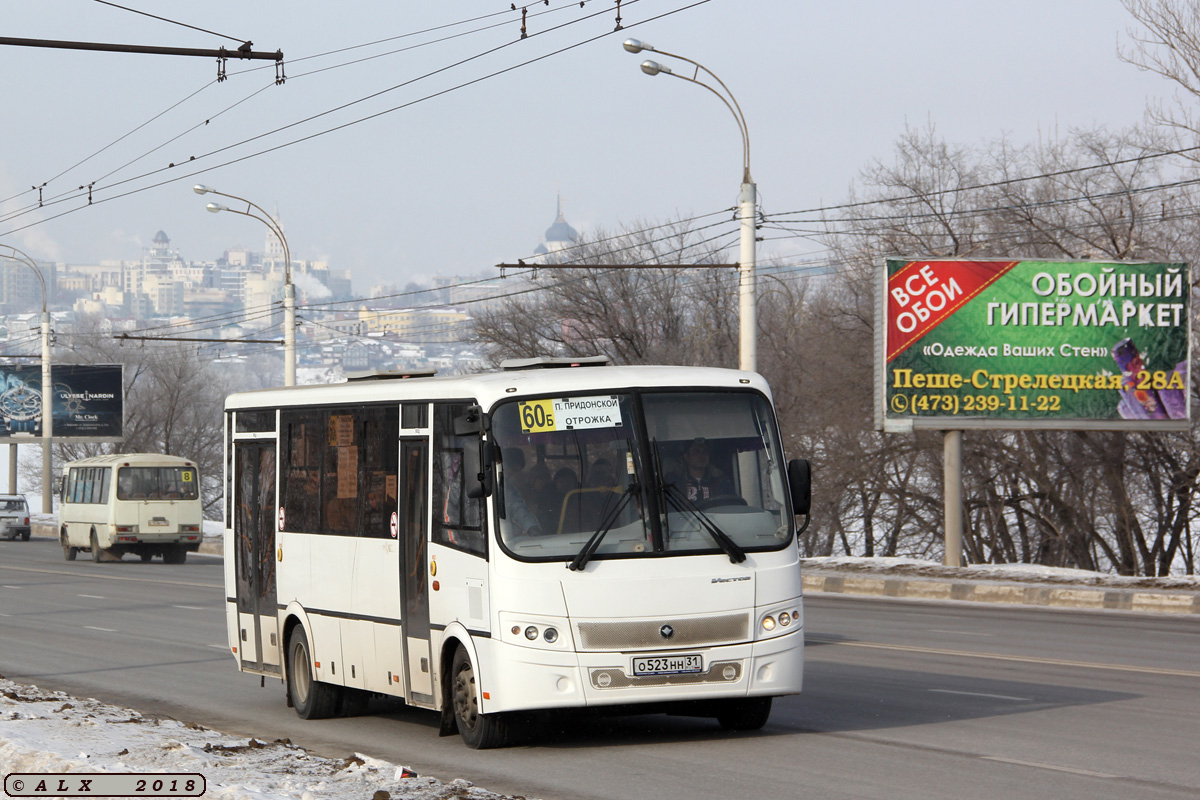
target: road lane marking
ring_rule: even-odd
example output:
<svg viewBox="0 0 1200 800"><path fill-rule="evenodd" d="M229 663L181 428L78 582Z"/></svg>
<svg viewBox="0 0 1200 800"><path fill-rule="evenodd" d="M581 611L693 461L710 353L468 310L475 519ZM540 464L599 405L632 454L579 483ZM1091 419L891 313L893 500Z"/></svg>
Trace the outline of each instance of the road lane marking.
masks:
<svg viewBox="0 0 1200 800"><path fill-rule="evenodd" d="M86 594L79 594L78 597L94 599L106 599L105 597L101 596Z"/></svg>
<svg viewBox="0 0 1200 800"><path fill-rule="evenodd" d="M224 585L220 582L206 583L170 579L107 575L97 571L91 572L81 572L76 569L53 569L24 567L0 564L0 571L15 571L57 575L64 575L79 578L119 581L168 584L174 586L183 586L207 589L220 588Z"/></svg>
<svg viewBox="0 0 1200 800"><path fill-rule="evenodd" d="M982 756L981 759L997 762L1042 769L1084 776L1106 779L1116 779L1120 776L1110 774L1057 765L1026 761L1001 757Z"/></svg>
<svg viewBox="0 0 1200 800"><path fill-rule="evenodd" d="M116 629L111 629L102 627L90 626L83 626L87 629L103 632L120 632Z"/></svg>
<svg viewBox="0 0 1200 800"><path fill-rule="evenodd" d="M986 633L968 631L952 630L931 629L927 632L933 633L937 633L957 635L982 637L989 638L994 638L995 635Z"/></svg>
<svg viewBox="0 0 1200 800"><path fill-rule="evenodd" d="M174 605L171 607L187 610L207 610L203 607L200 607L183 605Z"/></svg>
<svg viewBox="0 0 1200 800"><path fill-rule="evenodd" d="M923 654L965 658L986 659L1014 662L1058 666L1192 678L1200 679L1200 671L1195 671L1076 661L1035 657L943 649L891 644L847 641L809 636L806 641L822 644L909 652Z"/></svg>
<svg viewBox="0 0 1200 800"><path fill-rule="evenodd" d="M1022 702L1032 702L1033 698L1019 697L977 692L961 691L942 689L931 689L927 691L936 693L967 696L994 699Z"/></svg>

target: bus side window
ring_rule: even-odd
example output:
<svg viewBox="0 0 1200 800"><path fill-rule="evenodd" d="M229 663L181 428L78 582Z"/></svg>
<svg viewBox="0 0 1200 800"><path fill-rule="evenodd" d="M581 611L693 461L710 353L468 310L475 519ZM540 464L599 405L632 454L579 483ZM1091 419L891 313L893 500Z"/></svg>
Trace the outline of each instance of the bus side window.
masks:
<svg viewBox="0 0 1200 800"><path fill-rule="evenodd" d="M479 447L475 436L458 436L453 433L453 420L465 412L467 404L439 404L435 407L433 428L434 454L433 489L434 541L486 557L486 541L483 516L483 502L479 499L469 497L465 489L464 452L465 447Z"/></svg>

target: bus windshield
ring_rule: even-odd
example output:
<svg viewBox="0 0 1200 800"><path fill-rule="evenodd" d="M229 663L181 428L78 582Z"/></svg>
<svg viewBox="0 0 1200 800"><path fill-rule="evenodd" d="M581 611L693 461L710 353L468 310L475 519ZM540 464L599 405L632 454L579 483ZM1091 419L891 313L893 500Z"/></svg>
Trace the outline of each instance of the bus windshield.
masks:
<svg viewBox="0 0 1200 800"><path fill-rule="evenodd" d="M496 406L492 416L492 432L498 451L496 508L501 546L519 560L570 559L574 569L592 558L640 557L725 552L733 562L744 560L746 551L782 548L793 537L781 449L768 400L756 392L712 391L650 391L633 393L520 399Z"/></svg>
<svg viewBox="0 0 1200 800"><path fill-rule="evenodd" d="M199 498L199 485L197 472L194 467L123 467L118 470L117 494L118 500L195 500Z"/></svg>

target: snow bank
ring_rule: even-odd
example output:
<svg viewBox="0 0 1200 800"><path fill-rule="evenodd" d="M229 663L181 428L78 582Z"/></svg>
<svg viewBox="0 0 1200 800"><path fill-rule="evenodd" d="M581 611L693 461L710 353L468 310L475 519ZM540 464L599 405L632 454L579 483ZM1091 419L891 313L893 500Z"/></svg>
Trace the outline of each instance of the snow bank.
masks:
<svg viewBox="0 0 1200 800"><path fill-rule="evenodd" d="M508 796L485 791L464 780L445 781L416 775L406 767L359 754L343 760L315 756L285 740L266 742L236 738L191 723L143 715L136 711L0 679L0 776L16 773L132 772L137 773L200 773L208 785L203 797L224 800L444 800L515 800Z"/></svg>

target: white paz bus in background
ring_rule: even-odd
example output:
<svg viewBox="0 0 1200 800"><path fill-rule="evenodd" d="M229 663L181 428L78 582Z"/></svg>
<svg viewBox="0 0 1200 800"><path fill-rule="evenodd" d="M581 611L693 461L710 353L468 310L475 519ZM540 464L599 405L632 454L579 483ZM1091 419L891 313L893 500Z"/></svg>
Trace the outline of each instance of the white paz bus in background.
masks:
<svg viewBox="0 0 1200 800"><path fill-rule="evenodd" d="M774 697L801 691L803 658L801 579L794 514L808 514L808 462L785 462L768 386L758 374L709 368L608 366L537 359L505 364L498 372L453 377L369 376L344 384L259 390L230 396L225 405L226 463L225 570L229 643L240 670L285 680L288 701L304 719L361 712L373 692L441 712L443 733L457 731L471 748L504 745L513 711L601 707L713 716L729 729L755 729L766 723Z"/></svg>
<svg viewBox="0 0 1200 800"><path fill-rule="evenodd" d="M160 555L165 563L185 563L187 552L195 552L201 543L203 517L198 469L193 461L177 456L137 453L93 457L71 462L64 466L61 481L59 514L60 540L66 560L74 560L80 550L89 551L95 561L118 561L126 553L135 553L145 562Z"/></svg>

